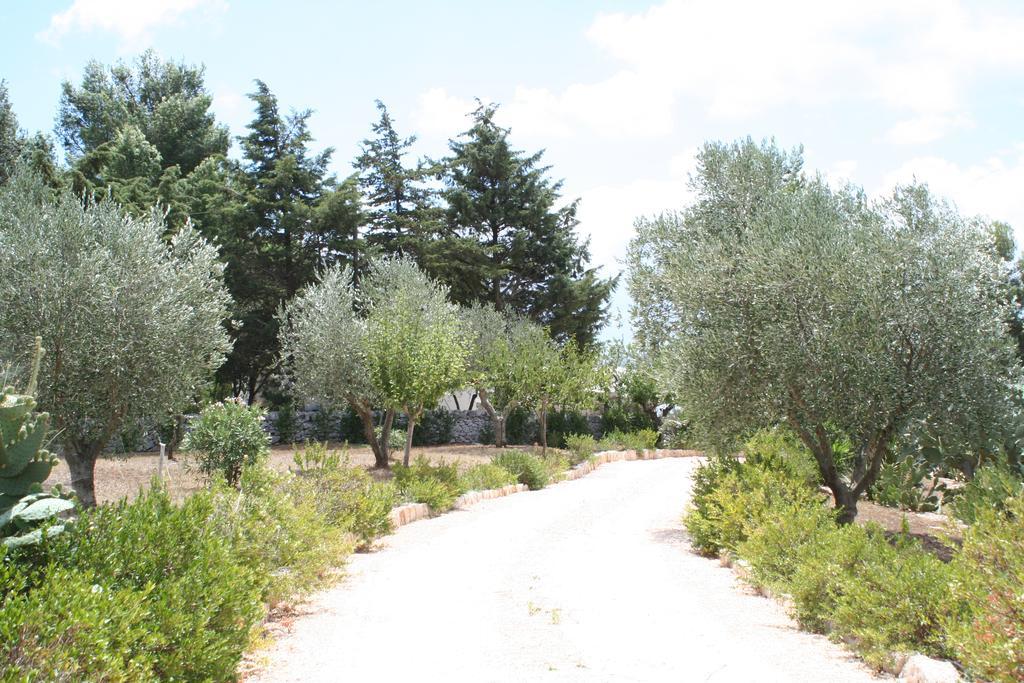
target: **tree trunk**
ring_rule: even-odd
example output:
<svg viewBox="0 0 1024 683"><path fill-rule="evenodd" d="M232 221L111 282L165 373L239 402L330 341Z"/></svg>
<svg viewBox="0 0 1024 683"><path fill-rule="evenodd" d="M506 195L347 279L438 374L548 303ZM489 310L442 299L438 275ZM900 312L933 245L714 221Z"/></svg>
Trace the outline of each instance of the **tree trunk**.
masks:
<svg viewBox="0 0 1024 683"><path fill-rule="evenodd" d="M376 436L373 413L368 405L358 400L349 400L349 404L359 417L363 425L364 437L374 453L375 462L374 467L381 469L389 469L389 455L388 438L390 434L391 422L393 418L393 411L386 411L384 423L380 440Z"/></svg>
<svg viewBox="0 0 1024 683"><path fill-rule="evenodd" d="M416 423L415 418L412 414L407 413L408 420L407 421L407 429L403 463L405 467L409 466L412 443L413 435Z"/></svg>
<svg viewBox="0 0 1024 683"><path fill-rule="evenodd" d="M94 472L97 455L97 449L92 447L80 448L65 446L62 451L69 469L72 487L80 502L85 507L90 508L96 506L94 479Z"/></svg>
<svg viewBox="0 0 1024 683"><path fill-rule="evenodd" d="M486 390L480 389L478 392L480 402L486 412L491 419L494 433L495 446L502 449L505 445L504 414L499 414L492 406L487 397Z"/></svg>

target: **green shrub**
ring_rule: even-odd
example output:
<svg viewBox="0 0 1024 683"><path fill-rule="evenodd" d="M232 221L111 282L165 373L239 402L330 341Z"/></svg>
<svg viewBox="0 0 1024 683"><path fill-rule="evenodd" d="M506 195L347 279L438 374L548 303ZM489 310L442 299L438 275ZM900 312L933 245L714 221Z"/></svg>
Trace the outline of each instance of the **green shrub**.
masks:
<svg viewBox="0 0 1024 683"><path fill-rule="evenodd" d="M713 485L706 484L703 492L694 491L692 507L684 520L695 547L704 554L717 555L723 550L735 552L743 541L769 517L787 506L813 506L821 503L816 491L783 471L765 468L752 464L729 465L726 459L716 465L722 471L708 476L716 480Z"/></svg>
<svg viewBox="0 0 1024 683"><path fill-rule="evenodd" d="M760 430L744 443L745 462L766 469L777 470L792 478L803 482L809 486L817 486L820 481L820 471L813 455L793 432L781 427Z"/></svg>
<svg viewBox="0 0 1024 683"><path fill-rule="evenodd" d="M417 424L413 434L413 445L418 447L439 445L450 443L455 420L453 413L445 408L435 408L424 412ZM402 445L404 449L404 440Z"/></svg>
<svg viewBox="0 0 1024 683"><path fill-rule="evenodd" d="M643 410L636 404L625 405L621 402L613 402L605 406L601 416L601 433L618 432L631 432L641 430L653 430L655 426L649 413Z"/></svg>
<svg viewBox="0 0 1024 683"><path fill-rule="evenodd" d="M978 510L973 524L965 530L962 548L952 562L954 608L946 618L945 625L949 646L952 652L975 677L999 683L1024 680L1024 543L1024 494L1005 502L1007 515L992 508Z"/></svg>
<svg viewBox="0 0 1024 683"><path fill-rule="evenodd" d="M281 404L277 410L274 425L281 443L288 444L294 443L298 428L298 422L293 401L289 400Z"/></svg>
<svg viewBox="0 0 1024 683"><path fill-rule="evenodd" d="M357 537L361 548L367 548L375 538L388 534L393 530L389 515L392 508L399 503L401 497L396 486L390 482L375 482L365 469L349 465L347 453L327 450L324 444L309 444L294 456L298 478L294 486L307 489L317 511L331 526L346 529Z"/></svg>
<svg viewBox="0 0 1024 683"><path fill-rule="evenodd" d="M492 462L506 470L515 477L518 482L523 484L532 490L542 489L548 484L550 477L549 470L542 459L530 453L518 450L507 450L493 457Z"/></svg>
<svg viewBox="0 0 1024 683"><path fill-rule="evenodd" d="M413 501L427 504L433 513L441 513L451 508L456 498L464 492L463 485L459 475L457 465L443 462L432 464L426 457L421 455L415 459L410 466L396 465L392 468L398 489Z"/></svg>
<svg viewBox="0 0 1024 683"><path fill-rule="evenodd" d="M6 593L0 600L0 681L127 681L158 680L160 668L160 652L167 644L162 633L153 630L148 622L151 608L146 589L125 587L113 589L94 576L59 568L53 570L31 593Z"/></svg>
<svg viewBox="0 0 1024 683"><path fill-rule="evenodd" d="M632 450L641 451L656 448L658 438L658 434L655 430L646 429L630 433L618 432L612 432L605 434L599 445L602 450Z"/></svg>
<svg viewBox="0 0 1024 683"><path fill-rule="evenodd" d="M925 461L907 457L886 461L881 466L877 480L868 492L867 497L878 504L916 512L927 512L939 510L939 499L936 494L941 488L934 479L929 483L925 481L931 472L932 466Z"/></svg>
<svg viewBox="0 0 1024 683"><path fill-rule="evenodd" d="M229 485L237 486L244 467L258 463L268 451L269 438L262 428L264 411L256 406L248 406L240 400L231 399L208 406L202 411L183 441L183 449L193 452L197 469L209 478L219 472Z"/></svg>
<svg viewBox="0 0 1024 683"><path fill-rule="evenodd" d="M815 542L802 545L791 556L793 567L792 574L785 588L793 600L793 615L802 627L813 632L824 633L830 630L837 600L844 586L848 585L861 565L876 552L877 546L888 543L880 527L873 525L866 528L858 525L848 525L828 530L818 535Z"/></svg>
<svg viewBox="0 0 1024 683"><path fill-rule="evenodd" d="M726 456L712 456L694 472L689 510L684 517L684 524L689 534L693 547L702 554L710 556L718 555L722 547L717 521L719 513L716 502L712 499L712 495L726 476L737 471L743 465L734 458Z"/></svg>
<svg viewBox="0 0 1024 683"><path fill-rule="evenodd" d="M900 540L894 545L877 536L867 554L853 572L842 575L831 620L836 635L852 642L853 647L870 663L880 667L887 662L892 652L916 651L940 657L945 655L942 624L949 610L951 573L947 565L930 553L921 548L918 542L908 537Z"/></svg>
<svg viewBox="0 0 1024 683"><path fill-rule="evenodd" d="M506 443L510 445L528 445L539 440L537 423L532 411L520 406L513 409L507 418L505 427ZM493 443L493 430L491 430L489 443ZM549 443L554 446L554 441L549 438ZM550 423L549 425L549 437L550 437Z"/></svg>
<svg viewBox="0 0 1024 683"><path fill-rule="evenodd" d="M130 644L112 646L112 657L152 664L153 680L233 680L238 662L249 640L251 629L263 613L260 591L262 581L246 566L210 519L215 515L214 496L203 491L190 497L179 507L174 505L164 490L155 487L134 499L85 511L67 531L50 541L50 558L79 583L74 596L61 594L64 582L55 580L53 597L32 590L25 599L43 605L53 601L78 601L80 586L93 584L113 593L110 603L98 603L81 614L84 620L94 615L98 623L67 621L68 610L55 610L46 617L54 625L43 640L62 650L57 631L76 625L70 637L103 638L108 626L102 620L120 622L110 630L124 630ZM86 671L97 665L93 660L69 663ZM104 647L95 652L81 654L90 658L104 656ZM135 635L136 624L142 623L148 636ZM138 595L144 602L141 614L133 615L139 608Z"/></svg>
<svg viewBox="0 0 1024 683"><path fill-rule="evenodd" d="M209 522L218 533L228 540L236 557L259 574L263 582L263 598L272 605L289 598L297 592L319 586L327 576L330 568L339 566L352 548L347 529L324 516L318 508L314 488L302 486L292 474L275 472L265 467L248 467L243 471L239 489L215 483L213 488L214 510Z"/></svg>
<svg viewBox="0 0 1024 683"><path fill-rule="evenodd" d="M589 433L590 429L589 422L585 416L576 411L566 410L568 411L550 411L547 418L548 445L557 448L566 448L566 437L572 434L578 434Z"/></svg>
<svg viewBox="0 0 1024 683"><path fill-rule="evenodd" d="M955 493L950 508L955 517L966 523L970 524L990 510L1001 511L1006 509L1007 501L1024 493L1024 481L1015 472L1005 465L995 464L986 464L976 470L974 477Z"/></svg>
<svg viewBox="0 0 1024 683"><path fill-rule="evenodd" d="M468 491L481 491L501 488L505 486L517 483L517 479L507 470L493 463L482 463L472 467L461 475L462 487Z"/></svg>
<svg viewBox="0 0 1024 683"><path fill-rule="evenodd" d="M738 555L750 562L752 578L756 584L787 591L796 568L793 558L795 553L808 544L819 542L822 536L835 529L835 513L824 505L821 500L810 504L793 504L783 503L766 515L758 527L750 531L747 539L738 546Z"/></svg>
<svg viewBox="0 0 1024 683"><path fill-rule="evenodd" d="M575 465L588 460L598 451L598 443L591 434L574 434L566 437L566 447L571 454L570 463Z"/></svg>
<svg viewBox="0 0 1024 683"><path fill-rule="evenodd" d="M393 425L389 433L388 444L390 452L400 452L404 451L407 437L407 431ZM375 430L377 438L380 439L383 431L379 425Z"/></svg>
<svg viewBox="0 0 1024 683"><path fill-rule="evenodd" d="M313 435L316 440L320 442L327 442L337 435L339 430L338 426L339 420L338 414L332 409L325 405L321 405L320 409L314 413L312 420L313 428Z"/></svg>
<svg viewBox="0 0 1024 683"><path fill-rule="evenodd" d="M339 413L337 424L337 435L339 440L345 442L352 444L362 444L366 442L363 422L359 415L350 407L347 407ZM319 437L317 438L321 440L326 440Z"/></svg>

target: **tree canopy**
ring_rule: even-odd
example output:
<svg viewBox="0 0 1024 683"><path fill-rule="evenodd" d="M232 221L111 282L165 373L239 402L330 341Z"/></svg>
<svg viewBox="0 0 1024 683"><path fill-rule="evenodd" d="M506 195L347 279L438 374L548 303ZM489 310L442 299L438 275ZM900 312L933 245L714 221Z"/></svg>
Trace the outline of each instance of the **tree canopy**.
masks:
<svg viewBox="0 0 1024 683"><path fill-rule="evenodd" d="M812 452L845 520L854 518L857 498L875 481L882 461L900 435L942 432L962 443L980 444L996 437L1018 369L1006 330L1008 310L1002 292L1005 274L982 224L964 219L920 185L897 188L887 199L871 204L858 188L831 189L823 180L801 174L801 151L783 152L772 143L755 144L750 139L729 145L711 142L701 151L693 186L698 200L683 212L640 221L630 252L630 280L638 337L658 353L660 382L678 398L686 415L719 441L733 440L761 426L787 422ZM832 444L841 436L855 444L852 461L846 468L838 461Z"/></svg>
<svg viewBox="0 0 1024 683"><path fill-rule="evenodd" d="M39 378L39 404L52 415L77 495L86 506L94 503L93 470L96 458L123 424L183 409L209 381L230 346L221 324L227 313L228 295L221 281L223 268L214 249L186 226L168 242L164 240L165 225L158 213L141 219L128 216L113 202L82 202L67 189L55 197L39 176L19 170L7 185L0 187L0 350L27 349L35 336L41 336L47 352Z"/></svg>
<svg viewBox="0 0 1024 683"><path fill-rule="evenodd" d="M425 267L450 286L454 300L462 304L486 300L499 311L511 311L528 317L546 327L559 340L573 339L586 346L594 341L597 329L604 323L608 299L616 280L601 279L594 270L585 267L589 257L588 244L577 237L576 200L561 206L561 183L548 180L549 167L541 165L543 152L527 155L511 147L508 130L494 123L495 105L482 105L474 112L472 128L450 143L450 156L444 160L446 221L443 237L437 242Z"/></svg>

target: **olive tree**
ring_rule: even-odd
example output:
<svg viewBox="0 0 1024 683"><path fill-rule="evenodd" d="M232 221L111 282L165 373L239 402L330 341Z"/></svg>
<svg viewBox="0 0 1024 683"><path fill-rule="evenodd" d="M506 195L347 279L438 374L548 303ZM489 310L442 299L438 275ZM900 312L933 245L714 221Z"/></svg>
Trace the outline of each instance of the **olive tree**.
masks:
<svg viewBox="0 0 1024 683"><path fill-rule="evenodd" d="M544 329L530 320L514 315L498 312L490 304L475 304L461 312L469 338L468 374L470 383L476 391L482 406L492 421L496 447L505 447L507 420L512 410L532 400L533 374L537 366L533 353L536 348L546 348L548 337Z"/></svg>
<svg viewBox="0 0 1024 683"><path fill-rule="evenodd" d="M403 463L408 466L414 429L424 410L437 404L443 395L458 388L465 380L467 345L457 307L449 301L447 288L427 276L409 258L384 258L371 263L360 284L361 303L367 311L366 357L370 380L385 407L404 412L408 421Z"/></svg>
<svg viewBox="0 0 1024 683"><path fill-rule="evenodd" d="M182 410L210 379L230 346L221 322L226 318L229 298L222 283L222 267L215 250L188 225L166 242L163 218L156 212L145 218L130 217L111 201L81 201L67 190L55 197L40 179L22 169L0 191L0 352L12 356L40 335L47 350L39 378L39 405L52 415L74 489L84 505L95 505L94 470L96 459L121 426L141 418Z"/></svg>
<svg viewBox="0 0 1024 683"><path fill-rule="evenodd" d="M800 150L788 153L747 140L734 145L708 144L700 154L692 184L698 200L683 212L640 221L630 252L630 283L640 340L659 354L659 379L698 426L723 443L770 424L787 423L813 454L844 522L854 520L858 498L874 483L884 459L901 436L943 431L963 444L980 444L995 437L1018 371L1006 330L1007 311L999 290L1004 277L983 225L964 219L920 185L897 188L888 198L872 203L857 188L832 189L821 179L804 176ZM833 444L841 435L854 444L852 460L845 468L838 464Z"/></svg>
<svg viewBox="0 0 1024 683"><path fill-rule="evenodd" d="M560 346L542 330L542 335L531 335L529 346L523 350L529 361L529 367L525 373L526 385L524 404L532 407L538 420L542 454L546 454L547 444L547 419L549 411L556 407L566 410L587 408L594 404L598 396L600 387L607 382L605 368L596 352L578 347L572 340Z"/></svg>
<svg viewBox="0 0 1024 683"><path fill-rule="evenodd" d="M363 426L364 437L374 453L376 468L389 468L389 438L394 416L394 409L385 409L379 438L375 430L374 409L380 399L370 376L368 360L367 321L356 310L357 295L353 282L353 272L348 266L331 268L324 272L319 281L308 286L289 302L280 314L281 344L285 367L294 380L296 393L305 398L317 400L325 407L346 404L359 416Z"/></svg>

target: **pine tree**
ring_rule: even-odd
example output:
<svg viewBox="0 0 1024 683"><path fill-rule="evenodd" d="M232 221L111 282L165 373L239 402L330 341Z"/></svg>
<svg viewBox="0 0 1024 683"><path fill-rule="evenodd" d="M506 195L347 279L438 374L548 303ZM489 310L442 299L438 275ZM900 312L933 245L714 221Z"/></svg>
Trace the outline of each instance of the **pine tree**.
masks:
<svg viewBox="0 0 1024 683"><path fill-rule="evenodd" d="M393 120L384 104L378 100L376 104L381 118L371 127L375 137L363 140L361 153L354 162L358 174L358 182L367 206L367 245L373 252L389 255L407 255L417 258L422 257L425 242L435 228L440 213L433 203L433 192L423 185L430 170L423 163L413 167L406 166L403 160L416 140L415 136L401 138L395 130Z"/></svg>
<svg viewBox="0 0 1024 683"><path fill-rule="evenodd" d="M255 115L248 127L249 133L239 139L243 156L230 196L225 197L228 208L217 209L221 215L219 237L228 264L226 282L236 303L235 318L240 324L232 330L235 345L219 375L235 395L244 395L251 401L265 388L277 365L279 352L277 309L314 278L317 271L334 264L349 265L359 252L358 228L361 221L358 199L352 180L338 185L327 169L333 149L314 154L308 149L312 139L308 126L311 110L281 114L277 98L262 81L256 81L256 90L248 96L255 103ZM203 169L210 179L231 170Z"/></svg>
<svg viewBox="0 0 1024 683"><path fill-rule="evenodd" d="M22 142L19 131L17 118L13 110L9 97L6 81L0 79L0 184L5 183L13 172L14 167L21 152Z"/></svg>
<svg viewBox="0 0 1024 683"><path fill-rule="evenodd" d="M558 208L562 183L548 180L549 167L541 165L543 151L529 156L509 146L509 130L495 124L496 105L480 105L473 114L473 126L458 139L450 141L451 156L446 161L446 233L437 243L426 267L448 284L456 301L465 304L479 300L491 302L497 311L511 310L549 327L558 340L572 339L585 346L592 343L606 316L607 302L616 280L600 278L595 270L586 267L589 256L588 243L577 238L576 200Z"/></svg>

